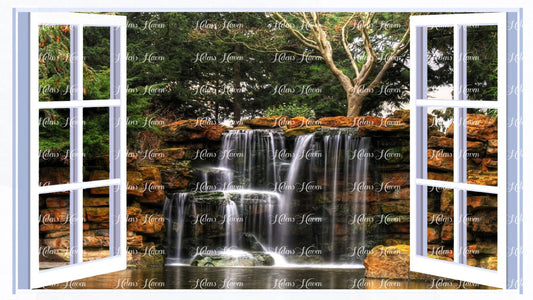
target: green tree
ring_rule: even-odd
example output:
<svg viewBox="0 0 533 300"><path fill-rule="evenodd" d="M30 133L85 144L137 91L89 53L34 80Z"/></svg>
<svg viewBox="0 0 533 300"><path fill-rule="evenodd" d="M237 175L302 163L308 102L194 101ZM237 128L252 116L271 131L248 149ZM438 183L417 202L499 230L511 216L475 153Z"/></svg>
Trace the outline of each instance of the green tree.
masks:
<svg viewBox="0 0 533 300"><path fill-rule="evenodd" d="M312 51L311 55L315 57L321 57L324 65L333 74L344 91L344 95L347 107L347 116L361 115L367 99L372 98L376 99L377 90L386 79L385 74L397 64L396 76L407 77L403 71L405 58L404 54L409 46L409 14L393 13L319 13L315 12L301 13L277 13L267 14L274 22L274 26L281 28L280 33L276 36L260 33L255 37L243 42L247 47L260 51L285 52L301 56L310 55L301 52L306 49ZM403 85L390 92L398 95L405 94L404 81L398 80ZM366 110L372 110L377 105L368 105ZM286 41L290 35L292 43ZM384 95L381 88L379 94ZM368 97L373 93L375 97Z"/></svg>
<svg viewBox="0 0 533 300"><path fill-rule="evenodd" d="M39 101L69 101L71 92L70 81L70 63L72 59L70 49L70 27L66 25L42 25L39 29ZM85 27L83 40L84 44L83 79L83 99L109 99L110 95L109 36L109 29L96 27ZM71 122L69 109L44 109L39 111L39 116L42 121L39 130L39 146L41 150L51 150L66 153L69 147L69 131ZM100 155L108 154L109 120L109 113L107 108L84 109L84 135L83 140L84 152L88 160Z"/></svg>

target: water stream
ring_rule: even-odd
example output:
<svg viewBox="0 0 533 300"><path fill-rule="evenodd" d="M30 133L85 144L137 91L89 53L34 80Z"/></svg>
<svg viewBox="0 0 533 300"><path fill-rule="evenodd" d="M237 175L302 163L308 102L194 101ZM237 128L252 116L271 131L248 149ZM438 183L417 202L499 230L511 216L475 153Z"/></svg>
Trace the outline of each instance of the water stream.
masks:
<svg viewBox="0 0 533 300"><path fill-rule="evenodd" d="M299 136L291 143L287 142L282 130L229 130L223 137L217 165L200 167L197 186L214 187L209 190L170 194L164 208L168 224L167 241L167 265L188 263L194 253L199 253L198 249L209 249L210 253L220 253L230 251L255 251L271 253L277 266L289 266L293 264L361 264L361 258L352 255L353 249L365 243L365 230L347 222L352 214L365 214L366 191L357 188L367 180L368 159L363 153L369 151L370 139L358 137L355 130L327 130Z"/></svg>

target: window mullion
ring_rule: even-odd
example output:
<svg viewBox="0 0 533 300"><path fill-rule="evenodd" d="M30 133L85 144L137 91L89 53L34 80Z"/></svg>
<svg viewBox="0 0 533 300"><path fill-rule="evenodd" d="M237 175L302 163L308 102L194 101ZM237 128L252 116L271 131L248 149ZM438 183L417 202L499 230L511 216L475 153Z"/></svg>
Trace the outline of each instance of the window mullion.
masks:
<svg viewBox="0 0 533 300"><path fill-rule="evenodd" d="M109 107L109 136L110 134L109 143L109 171L110 169L109 178L118 178L116 165L117 159L117 155L123 154L115 152L117 145L116 140L115 129L120 125L115 117L115 107ZM116 215L115 210L116 207L115 202L117 198L116 195L117 185L110 189L109 198L109 244L110 256L117 255L116 230ZM117 93L117 87L115 78L117 78L116 61L115 28L111 26L110 31L110 99L116 99Z"/></svg>
<svg viewBox="0 0 533 300"><path fill-rule="evenodd" d="M454 182L459 183L467 183L466 153L467 149L466 114L466 108L454 107L454 147L453 151L454 163ZM466 68L466 56L467 52L466 47L467 41L466 30L466 26L454 25L454 101L466 101L466 95L467 75ZM467 228L466 219L467 211L466 190L454 189L454 261L462 264L466 264Z"/></svg>
<svg viewBox="0 0 533 300"><path fill-rule="evenodd" d="M123 27L110 27L110 38L111 44L110 55L110 83L111 99L118 99L122 105L115 107L110 107L109 121L110 135L109 159L110 179L116 179L120 178L120 184L110 190L110 230L109 234L110 250L110 256L120 255L125 253L126 245L121 241L125 240L126 229L125 222L120 216L125 214L126 206L119 200L126 197L120 194L125 193L126 185L125 177L126 175L124 166L126 165L125 141L125 128L126 124L125 115L125 102L126 92L125 81L123 77L125 73L125 66L126 49L122 46L126 44L120 40L125 39L125 32Z"/></svg>
<svg viewBox="0 0 533 300"><path fill-rule="evenodd" d="M66 108L64 109L71 108L85 108L108 107L116 107L120 106L120 102L116 99L104 99L100 100L94 100L72 101L60 101L44 102L40 102L36 105L40 109L59 109Z"/></svg>
<svg viewBox="0 0 533 300"><path fill-rule="evenodd" d="M83 107L70 108L71 127L70 132L70 183L83 183ZM83 262L83 189L75 189L70 192L70 263L75 264ZM70 45L71 51L71 59L70 64L71 68L70 79L72 86L71 101L83 101L83 26L79 25L73 25L71 29Z"/></svg>
<svg viewBox="0 0 533 300"><path fill-rule="evenodd" d="M413 188L411 192L411 198L416 200L411 204L411 208L414 213L415 217L411 219L411 225L414 233L411 237L411 244L415 255L423 256L427 256L427 187L415 184L417 179L427 179L427 107L415 107L411 112L412 119L415 126L412 128L411 145L411 149L414 149L411 155L412 166L411 167L411 185ZM411 35L411 55L415 57L414 61L415 76L411 78L411 88L414 92L411 95L411 100L414 104L414 99L427 99L427 28L422 26L413 28Z"/></svg>

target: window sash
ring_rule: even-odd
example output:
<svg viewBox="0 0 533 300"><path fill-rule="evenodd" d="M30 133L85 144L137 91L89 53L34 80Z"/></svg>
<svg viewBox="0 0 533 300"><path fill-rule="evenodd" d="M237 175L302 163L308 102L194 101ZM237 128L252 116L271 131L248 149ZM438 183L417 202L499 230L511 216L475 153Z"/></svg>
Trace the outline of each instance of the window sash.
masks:
<svg viewBox="0 0 533 300"><path fill-rule="evenodd" d="M497 287L506 288L507 272L507 216L507 150L503 145L507 145L507 87L507 17L505 13L490 13L484 14L433 15L411 17L411 56L414 64L411 68L411 210L411 270L438 276L470 281ZM466 118L466 108L498 108L498 144L500 148L498 152L498 186L484 186L467 183L466 158L457 154L466 151L466 125L456 121ZM498 25L498 101L466 100L465 90L466 82L466 62L457 59L466 52L466 25ZM474 191L498 194L497 222L498 230L497 245L498 271L487 270L466 265L466 252L460 249L466 249L466 224L463 217L466 213L466 191ZM428 179L427 162L427 110L429 106L454 107L454 182L447 182ZM459 254L454 256L454 262L441 261L427 257L427 186L433 186L454 189L454 253ZM454 27L454 100L437 100L427 99L427 27Z"/></svg>
<svg viewBox="0 0 533 300"><path fill-rule="evenodd" d="M43 102L39 102L37 105L39 109L55 109L78 108L86 108L107 107L117 107L121 105L121 99L92 100L88 100L78 101L74 99L71 101L63 101Z"/></svg>
<svg viewBox="0 0 533 300"><path fill-rule="evenodd" d="M500 105L497 101L475 100L462 101L450 100L417 99L415 100L415 106L420 107L442 107L465 108L470 108L493 109L499 109Z"/></svg>
<svg viewBox="0 0 533 300"><path fill-rule="evenodd" d="M90 14L62 13L27 13L29 20L29 108L29 153L30 157L29 200L29 269L27 274L21 270L21 287L34 288L55 283L126 269L126 156L122 155L126 145L126 17ZM71 162L70 183L45 186L39 186L39 162L37 154L39 150L38 139L39 126L37 122L40 109L57 108L69 108L72 118L83 119L83 107L109 107L110 145L109 149L110 175L109 180L83 181L83 155L76 155ZM39 25L66 25L71 25L71 51L72 55L70 81L73 88L70 101L39 102L38 87L39 82L38 71L38 43ZM37 223L39 211L37 200L40 194L50 193L70 190L70 215L71 219L70 230L70 265L46 270L39 270L39 227ZM98 100L83 100L83 29L87 26L110 27L110 99ZM110 211L109 220L110 224L109 231L110 242L109 249L109 257L83 263L83 218L83 189L109 186ZM74 123L70 131L70 152L79 153L83 151L83 128L81 123Z"/></svg>

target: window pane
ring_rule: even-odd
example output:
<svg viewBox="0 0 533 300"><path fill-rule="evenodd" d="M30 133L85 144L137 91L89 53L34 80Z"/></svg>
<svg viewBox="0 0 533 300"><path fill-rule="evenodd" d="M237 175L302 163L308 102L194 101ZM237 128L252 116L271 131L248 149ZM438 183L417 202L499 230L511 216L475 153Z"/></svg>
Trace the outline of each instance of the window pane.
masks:
<svg viewBox="0 0 533 300"><path fill-rule="evenodd" d="M42 194L39 197L39 249L39 269L45 269L68 265L70 261L70 222L69 199L70 191L58 193Z"/></svg>
<svg viewBox="0 0 533 300"><path fill-rule="evenodd" d="M83 261L89 261L107 257L109 256L109 187L100 188L85 189L83 193L83 210L85 216L83 220Z"/></svg>
<svg viewBox="0 0 533 300"><path fill-rule="evenodd" d="M83 97L85 100L110 99L110 27L83 27L83 52L84 56L83 79Z"/></svg>
<svg viewBox="0 0 533 300"><path fill-rule="evenodd" d="M73 156L70 152L70 133L71 127L74 121L70 117L70 109L43 109L39 111L39 185L46 186L58 184L62 184L70 182L70 169L71 159Z"/></svg>
<svg viewBox="0 0 533 300"><path fill-rule="evenodd" d="M39 28L39 101L70 101L70 62L71 58L70 53L70 26L66 25L41 25Z"/></svg>
<svg viewBox="0 0 533 300"><path fill-rule="evenodd" d="M427 107L428 114L427 118L428 126L427 162L428 179L447 181L453 181L453 155L454 139L447 134L453 121L453 109L441 107Z"/></svg>
<svg viewBox="0 0 533 300"><path fill-rule="evenodd" d="M454 257L453 252L453 228L454 224L453 219L454 208L453 204L454 198L454 193L453 189L445 189L431 186L427 186L427 195L428 199L427 208L428 212L427 225L427 248L428 246L427 255L428 257L442 260L453 261Z"/></svg>
<svg viewBox="0 0 533 300"><path fill-rule="evenodd" d="M497 159L498 153L497 110L477 110L475 114L467 114L466 126L467 128L467 140L468 149L466 154L467 166L467 183L493 186L497 186L498 178L497 173L498 163Z"/></svg>
<svg viewBox="0 0 533 300"><path fill-rule="evenodd" d="M454 31L453 27L427 27L427 88L427 99L453 99L453 74L454 52L453 54Z"/></svg>
<svg viewBox="0 0 533 300"><path fill-rule="evenodd" d="M100 108L83 108L83 115L84 122L83 131L83 140L84 156L83 160L84 176L84 181L109 179L109 111L110 109L106 107Z"/></svg>
<svg viewBox="0 0 533 300"><path fill-rule="evenodd" d="M467 83L466 92L468 100L486 100L497 101L497 63L498 50L497 35L497 25L489 26L467 26L467 55L461 58L466 61L467 67Z"/></svg>
<svg viewBox="0 0 533 300"><path fill-rule="evenodd" d="M498 199L497 195L485 193L467 192L467 247L466 251L467 257L467 265L474 266L486 269L497 270L497 242L498 234L497 211Z"/></svg>

